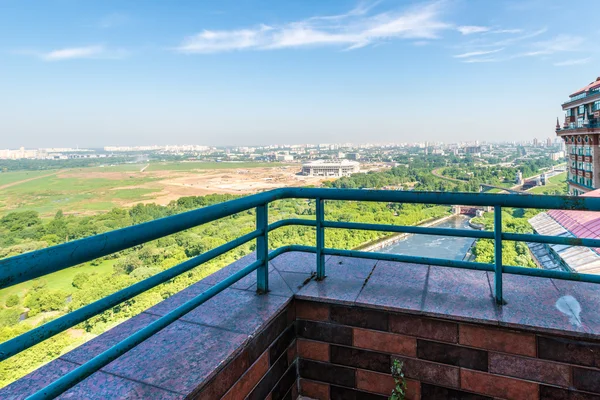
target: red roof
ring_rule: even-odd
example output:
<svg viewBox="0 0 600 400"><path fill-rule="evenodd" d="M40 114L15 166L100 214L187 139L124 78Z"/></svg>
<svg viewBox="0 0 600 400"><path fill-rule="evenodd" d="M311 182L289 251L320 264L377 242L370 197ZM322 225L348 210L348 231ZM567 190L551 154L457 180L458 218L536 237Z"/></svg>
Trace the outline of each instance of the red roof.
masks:
<svg viewBox="0 0 600 400"><path fill-rule="evenodd" d="M581 238L600 238L600 212L572 210L549 210L547 215L549 215L575 236ZM585 197L600 197L600 188L581 195Z"/></svg>
<svg viewBox="0 0 600 400"><path fill-rule="evenodd" d="M591 83L577 91L570 95L570 97L571 97L595 88L600 87L600 77L598 77L595 81Z"/></svg>

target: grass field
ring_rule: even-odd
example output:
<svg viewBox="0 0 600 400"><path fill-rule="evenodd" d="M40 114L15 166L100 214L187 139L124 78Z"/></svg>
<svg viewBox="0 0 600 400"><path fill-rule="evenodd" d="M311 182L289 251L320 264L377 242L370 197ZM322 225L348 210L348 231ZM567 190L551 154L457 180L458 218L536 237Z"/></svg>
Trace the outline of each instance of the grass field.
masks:
<svg viewBox="0 0 600 400"><path fill-rule="evenodd" d="M73 278L77 273L84 272L88 273L95 272L99 273L110 272L113 270L113 266L116 260L104 260L97 266L86 265L68 268L45 276L40 279L45 280L49 289L63 290L70 293L73 288L72 285ZM6 298L12 294L18 294L22 300L26 291L32 287L33 281L27 281L5 289L0 290L0 306L4 305Z"/></svg>
<svg viewBox="0 0 600 400"><path fill-rule="evenodd" d="M538 186L528 190L528 193L536 194L540 194L553 193L558 191L562 194L566 194L566 187L567 171L562 173L554 176L548 179L548 183L544 186Z"/></svg>
<svg viewBox="0 0 600 400"><path fill-rule="evenodd" d="M50 217L59 209L66 213L82 214L109 211L115 207L128 207L139 202L154 202L165 204L182 196L203 195L213 193L227 193L244 194L284 186L295 181L294 171L297 166L287 169L285 164L275 163L229 162L155 162L84 168L75 168L66 170L24 171L0 173L0 217L8 212L30 210L37 211L43 217Z"/></svg>

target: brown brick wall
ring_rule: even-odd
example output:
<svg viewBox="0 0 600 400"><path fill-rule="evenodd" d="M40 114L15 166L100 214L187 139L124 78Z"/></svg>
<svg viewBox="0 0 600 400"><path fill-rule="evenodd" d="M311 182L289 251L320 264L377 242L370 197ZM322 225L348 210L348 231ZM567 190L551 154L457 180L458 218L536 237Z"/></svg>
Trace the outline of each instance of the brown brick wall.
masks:
<svg viewBox="0 0 600 400"><path fill-rule="evenodd" d="M229 361L199 392L189 397L193 399L211 400L216 399L238 400L242 399L261 400L265 399L280 400L290 400L298 398L297 359L295 317L295 308L292 302L288 308L278 315L258 334L248 342L236 357Z"/></svg>
<svg viewBox="0 0 600 400"><path fill-rule="evenodd" d="M317 399L352 399L383 400L388 398L394 385L390 372L391 364L395 358L403 361L408 387L408 399L501 399L600 400L600 341L587 340L457 322L411 315L397 314L363 308L311 302L296 300L296 324L299 383L300 394Z"/></svg>

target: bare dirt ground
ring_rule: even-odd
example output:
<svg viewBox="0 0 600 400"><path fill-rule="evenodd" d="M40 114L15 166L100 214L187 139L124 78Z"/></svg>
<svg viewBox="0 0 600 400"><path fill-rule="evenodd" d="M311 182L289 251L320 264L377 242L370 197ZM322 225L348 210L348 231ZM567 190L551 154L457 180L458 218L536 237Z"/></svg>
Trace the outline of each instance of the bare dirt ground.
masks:
<svg viewBox="0 0 600 400"><path fill-rule="evenodd" d="M154 188L161 187L161 192L152 194L152 199L142 201L143 204L152 202L164 205L183 196L198 196L210 194L249 194L282 187L294 187L310 185L318 185L326 179L321 177L310 177L297 175L299 168L291 167L277 167L273 168L232 169L224 170L204 170L200 173L188 172L174 174L164 179L144 185L136 186L143 188ZM126 205L139 203L138 201Z"/></svg>

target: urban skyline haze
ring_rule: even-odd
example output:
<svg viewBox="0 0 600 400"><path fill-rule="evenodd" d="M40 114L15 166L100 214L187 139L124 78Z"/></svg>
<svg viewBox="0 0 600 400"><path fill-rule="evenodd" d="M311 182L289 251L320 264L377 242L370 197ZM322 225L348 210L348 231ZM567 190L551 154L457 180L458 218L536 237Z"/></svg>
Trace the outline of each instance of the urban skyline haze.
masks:
<svg viewBox="0 0 600 400"><path fill-rule="evenodd" d="M307 1L294 3L273 1L165 2L118 1L88 2L58 0L39 3L28 1L4 1L0 6L0 148L166 144L198 143L204 145L263 145L274 143L407 142L422 141L517 140L552 137L556 118L564 115L558 104L566 100L565 96L597 78L599 27L583 10L595 8L593 0L580 2L576 8L562 1L539 0L483 2L465 0L419 1Z"/></svg>

